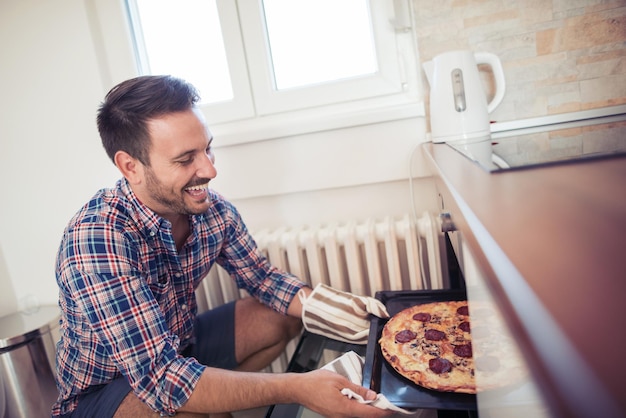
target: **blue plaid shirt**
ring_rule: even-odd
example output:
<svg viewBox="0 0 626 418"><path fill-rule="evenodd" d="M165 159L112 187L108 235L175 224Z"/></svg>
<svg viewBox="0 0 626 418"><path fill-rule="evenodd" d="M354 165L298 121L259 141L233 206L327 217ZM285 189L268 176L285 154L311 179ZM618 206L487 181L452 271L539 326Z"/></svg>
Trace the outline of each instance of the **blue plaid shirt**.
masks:
<svg viewBox="0 0 626 418"><path fill-rule="evenodd" d="M194 291L216 262L227 270L239 286L263 303L282 313L286 313L289 304L303 284L296 278L272 266L259 252L235 207L217 193L210 190L211 206L205 214L190 216L191 234L181 251L177 251L169 222L157 215L138 200L123 178L111 189L102 189L73 217L64 233L57 258L56 277L60 289L59 300L61 310L61 339L57 346L57 383L60 395L53 408L53 415L65 414L75 409L81 395L122 375L127 378L135 394L155 411L171 415L188 400L204 369L195 359L183 357L177 354L193 342L193 329L197 308Z"/></svg>

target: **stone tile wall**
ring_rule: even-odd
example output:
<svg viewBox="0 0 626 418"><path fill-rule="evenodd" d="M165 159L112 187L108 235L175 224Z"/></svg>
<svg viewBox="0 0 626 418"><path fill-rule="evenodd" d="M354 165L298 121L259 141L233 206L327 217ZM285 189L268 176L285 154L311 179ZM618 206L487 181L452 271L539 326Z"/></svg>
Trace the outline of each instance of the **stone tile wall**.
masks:
<svg viewBox="0 0 626 418"><path fill-rule="evenodd" d="M443 52L458 49L490 52L499 56L503 65L507 86L504 100L491 116L493 120L506 121L622 104L626 104L626 0L411 0L413 4L416 36L421 61L426 61ZM485 87L490 93L489 76L485 74ZM428 87L424 77L424 86Z"/></svg>

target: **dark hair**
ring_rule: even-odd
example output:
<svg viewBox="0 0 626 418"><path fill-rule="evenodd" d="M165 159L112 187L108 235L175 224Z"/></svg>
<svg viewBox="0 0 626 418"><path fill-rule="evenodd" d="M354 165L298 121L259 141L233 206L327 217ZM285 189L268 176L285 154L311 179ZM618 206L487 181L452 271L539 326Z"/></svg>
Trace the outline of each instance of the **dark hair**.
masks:
<svg viewBox="0 0 626 418"><path fill-rule="evenodd" d="M107 94L104 101L99 108L97 118L97 124L102 143L109 157L113 161L116 153L121 150L126 152L146 166L150 166L149 153L151 142L147 124L149 120L168 114L189 110L199 101L198 91L189 83L181 79L167 75L158 76L142 76L125 81L112 88Z"/></svg>

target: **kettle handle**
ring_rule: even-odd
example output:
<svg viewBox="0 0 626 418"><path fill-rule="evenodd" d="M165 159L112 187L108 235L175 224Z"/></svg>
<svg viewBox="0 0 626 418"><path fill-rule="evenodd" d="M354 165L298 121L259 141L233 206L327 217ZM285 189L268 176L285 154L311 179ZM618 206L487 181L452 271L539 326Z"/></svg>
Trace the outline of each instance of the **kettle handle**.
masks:
<svg viewBox="0 0 626 418"><path fill-rule="evenodd" d="M488 64L492 69L495 81L496 91L492 100L487 104L487 112L490 113L500 104L504 97L505 91L505 82L504 73L500 59L494 54L486 52L477 52L473 54L477 64Z"/></svg>

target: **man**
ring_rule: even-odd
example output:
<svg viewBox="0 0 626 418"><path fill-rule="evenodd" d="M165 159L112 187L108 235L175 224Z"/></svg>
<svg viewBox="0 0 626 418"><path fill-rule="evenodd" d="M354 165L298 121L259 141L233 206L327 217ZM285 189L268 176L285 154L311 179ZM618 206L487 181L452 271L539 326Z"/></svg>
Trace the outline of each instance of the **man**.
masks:
<svg viewBox="0 0 626 418"><path fill-rule="evenodd" d="M61 338L57 346L57 384L61 395L53 407L53 416L92 417L199 416L280 403L299 403L328 416L383 417L389 413L347 398L339 392L347 387L370 400L376 395L336 374L320 370L302 374L270 374L254 373L269 364L300 331L303 303L312 291L293 276L275 268L259 253L235 207L208 186L216 174L210 133L196 105L198 96L192 85L170 76L144 76L123 82L109 92L99 110L97 122L104 149L124 177L111 189L100 190L70 221L64 233L57 258L56 273L62 310ZM252 296L198 315L194 291L216 261Z"/></svg>

